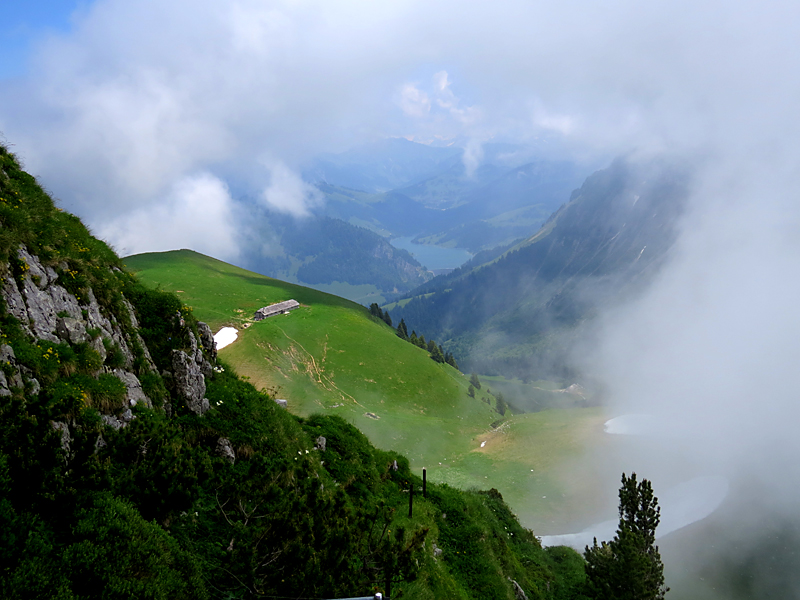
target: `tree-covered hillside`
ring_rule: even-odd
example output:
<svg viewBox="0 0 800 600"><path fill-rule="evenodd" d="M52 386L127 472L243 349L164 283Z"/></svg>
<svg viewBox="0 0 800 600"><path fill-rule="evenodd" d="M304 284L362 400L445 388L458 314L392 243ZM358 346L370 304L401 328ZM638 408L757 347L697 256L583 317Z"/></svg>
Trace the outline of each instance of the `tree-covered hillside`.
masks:
<svg viewBox="0 0 800 600"><path fill-rule="evenodd" d="M257 207L252 207L253 216L242 237L242 254L238 262L246 268L274 277L295 281L306 285L345 284L336 290L354 300L367 304L371 296L375 298L391 297L414 288L434 277L413 256L404 250L393 247L388 240L372 231L335 218L309 216L301 219L273 214Z"/></svg>
<svg viewBox="0 0 800 600"><path fill-rule="evenodd" d="M659 269L675 239L677 221L682 211L688 177L684 169L662 164L637 165L621 160L589 177L580 189L553 215L536 234L482 265L473 262L444 276L439 276L410 293L407 300L388 305L393 321L403 319L411 327L445 342L443 347L453 352L462 367L485 373L503 373L520 377L563 376L569 347L577 327L601 308L638 290Z"/></svg>
<svg viewBox="0 0 800 600"><path fill-rule="evenodd" d="M93 238L77 218L62 212L4 148L0 150L0 275L2 279L0 322L0 593L7 598L228 598L351 596L381 591L412 598L515 598L521 589L530 598L574 598L583 578L583 560L570 549L543 549L531 532L522 529L497 492L463 492L441 485L428 485L427 498L419 497L420 479L411 473L404 456L374 448L352 425L334 416L295 417L217 360L210 330L175 295L142 286L104 243ZM412 516L407 510L412 487L416 491Z"/></svg>

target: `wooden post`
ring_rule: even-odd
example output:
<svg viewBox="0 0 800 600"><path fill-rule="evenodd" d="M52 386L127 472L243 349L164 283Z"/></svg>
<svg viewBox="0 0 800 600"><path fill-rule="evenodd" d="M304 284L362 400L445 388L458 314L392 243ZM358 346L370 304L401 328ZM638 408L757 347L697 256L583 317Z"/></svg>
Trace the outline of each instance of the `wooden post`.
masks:
<svg viewBox="0 0 800 600"><path fill-rule="evenodd" d="M413 508L413 502L414 488L413 483L410 484L409 497L409 515L408 513L409 518L412 518Z"/></svg>
<svg viewBox="0 0 800 600"><path fill-rule="evenodd" d="M427 499L426 488L426 470L424 467L422 471L423 475L423 497Z"/></svg>

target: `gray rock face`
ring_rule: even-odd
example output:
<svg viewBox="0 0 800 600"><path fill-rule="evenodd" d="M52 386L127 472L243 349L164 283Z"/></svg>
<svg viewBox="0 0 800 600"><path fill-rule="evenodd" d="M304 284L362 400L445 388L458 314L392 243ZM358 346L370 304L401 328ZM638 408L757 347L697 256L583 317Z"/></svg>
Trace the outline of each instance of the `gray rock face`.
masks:
<svg viewBox="0 0 800 600"><path fill-rule="evenodd" d="M72 440L70 434L68 425L64 422L60 422L52 421L51 424L54 430L60 433L61 443L61 448L65 453L69 453L70 449L70 445Z"/></svg>
<svg viewBox="0 0 800 600"><path fill-rule="evenodd" d="M524 591L518 583L514 580L509 579L511 582L514 589L515 595L516 600L528 600L528 599Z"/></svg>
<svg viewBox="0 0 800 600"><path fill-rule="evenodd" d="M71 344L76 344L88 341L87 332L82 320L71 317L58 317L56 324L56 334L63 340Z"/></svg>
<svg viewBox="0 0 800 600"><path fill-rule="evenodd" d="M9 363L15 366L16 362L16 357L13 349L9 344L0 345L0 363Z"/></svg>
<svg viewBox="0 0 800 600"><path fill-rule="evenodd" d="M210 362L204 358L203 359L200 365L200 369L202 374L206 377L211 377L213 374L213 368Z"/></svg>
<svg viewBox="0 0 800 600"><path fill-rule="evenodd" d="M24 384L22 379L13 349L10 345L4 344L0 346L0 364L9 365L12 371L12 375L8 378L4 372L0 370L0 396L10 396L12 387L22 388ZM38 393L38 389L35 393Z"/></svg>
<svg viewBox="0 0 800 600"><path fill-rule="evenodd" d="M114 316L107 317L102 311L92 290L88 290L85 298L78 299L57 283L58 275L52 267L46 267L23 246L18 249L18 258L26 263L28 268L21 286L11 277L7 277L0 288L8 312L19 320L23 329L30 337L57 343L63 341L72 344L89 341L94 349L105 359L107 354L102 339L109 340L118 346L124 358L124 369L132 370L134 358L130 340ZM156 369L143 341L137 332L135 341L142 347L150 370ZM132 325L138 325L133 308L127 300L123 299ZM100 336L90 341L87 332L90 328L100 332Z"/></svg>
<svg viewBox="0 0 800 600"><path fill-rule="evenodd" d="M212 331L206 323L202 322L198 322L197 327L202 346L213 360L216 360L217 353Z"/></svg>
<svg viewBox="0 0 800 600"><path fill-rule="evenodd" d="M149 408L152 408L152 402L145 394L138 378L133 373L119 369L117 369L112 373L125 384L127 390L126 397L127 404L130 408L140 403Z"/></svg>
<svg viewBox="0 0 800 600"><path fill-rule="evenodd" d="M12 395L4 372L0 370L0 397L8 396Z"/></svg>
<svg viewBox="0 0 800 600"><path fill-rule="evenodd" d="M231 441L227 438L219 438L216 448L216 453L221 456L227 460L233 465L235 461L235 453L232 446Z"/></svg>
<svg viewBox="0 0 800 600"><path fill-rule="evenodd" d="M29 327L29 318L25 302L13 277L6 277L2 287L2 295L5 302L8 313L18 319L23 329L28 335L33 336L32 332Z"/></svg>
<svg viewBox="0 0 800 600"><path fill-rule="evenodd" d="M81 319L81 310L78 300L63 287L55 283L57 275L51 267L44 268L37 257L29 254L25 247L20 247L17 252L18 258L26 263L28 268L20 291L26 308L29 323L35 337L39 339L44 339L54 342L60 341L56 334L56 330L59 314L65 314L75 319Z"/></svg>
<svg viewBox="0 0 800 600"><path fill-rule="evenodd" d="M116 429L123 428L135 418L130 409L140 403L152 409L152 402L144 392L137 376L133 372L134 356L133 347L141 346L148 369L155 372L156 368L145 344L138 332L131 332L128 323L135 328L139 328L133 306L123 297L122 302L126 310L120 314L104 311L91 289L74 295L58 282L69 274L59 275L53 267L43 265L39 259L23 246L17 249L17 257L28 266L19 282L13 277L6 277L0 284L0 291L8 313L18 320L23 330L33 341L44 340L56 343L64 342L73 346L80 343L89 343L105 362L108 353L105 344L113 343L123 355L122 366L112 371L125 385L127 403L121 414L100 416L105 424ZM177 387L189 407L199 414L208 409L208 402L204 397L205 383L200 370L201 366L212 372L211 365L203 365L205 359L197 346L196 340L192 339L193 351L190 362L178 360L183 369L183 377ZM0 372L0 396L12 395L14 388L24 388L27 395L38 395L41 386L30 371L17 363L13 349L3 344L0 348L0 363L11 365ZM65 423L54 422L53 427L61 433L63 449L69 451L69 429ZM60 267L65 273L68 269L68 264L62 263ZM104 372L112 372L105 366Z"/></svg>
<svg viewBox="0 0 800 600"><path fill-rule="evenodd" d="M114 416L110 415L101 415L101 419L104 425L109 426L117 430L119 430L127 425L120 419Z"/></svg>
<svg viewBox="0 0 800 600"><path fill-rule="evenodd" d="M324 436L320 436L316 439L314 448L320 451L324 452L326 449L326 445L327 441L325 437Z"/></svg>
<svg viewBox="0 0 800 600"><path fill-rule="evenodd" d="M283 408L288 408L288 404L287 400L283 399L275 399L274 402Z"/></svg>
<svg viewBox="0 0 800 600"><path fill-rule="evenodd" d="M177 393L184 401L189 409L196 414L201 415L209 409L209 401L204 398L206 387L204 377L197 362L183 351L173 350L171 354L174 377L174 382Z"/></svg>

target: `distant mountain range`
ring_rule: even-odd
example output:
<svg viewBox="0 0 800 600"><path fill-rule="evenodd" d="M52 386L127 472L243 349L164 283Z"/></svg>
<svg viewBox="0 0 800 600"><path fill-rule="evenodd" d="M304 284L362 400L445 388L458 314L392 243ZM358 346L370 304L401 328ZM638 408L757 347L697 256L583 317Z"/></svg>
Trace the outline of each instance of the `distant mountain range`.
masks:
<svg viewBox="0 0 800 600"><path fill-rule="evenodd" d="M400 139L386 140L341 154L318 157L303 173L324 195L327 201L309 217L297 219L269 211L253 202L248 208L248 219L242 237L244 250L239 265L267 275L313 286L365 304L388 301L428 281L433 275L408 252L391 246L390 239L397 237L414 237L416 243L462 248L474 253L506 244L532 234L584 178L586 169L568 161L538 160L529 148L505 144L486 144L481 165L469 174L463 163L463 149L454 146L435 147Z"/></svg>
<svg viewBox="0 0 800 600"><path fill-rule="evenodd" d="M481 165L469 173L462 160L463 150L455 148L434 148L400 139L390 140L373 149L375 153L353 152L319 161L304 174L326 195L326 203L320 213L371 229L385 236L416 236L418 242L464 248L474 252L508 242L535 231L548 216L561 205L588 173L587 168L568 161L554 161L537 158L523 147L506 144L486 144ZM384 184L393 183L385 188L375 185L378 180Z"/></svg>
<svg viewBox="0 0 800 600"><path fill-rule="evenodd" d="M449 274L435 278L408 294L404 300L388 305L394 322L404 318L409 328L445 342L444 347L453 352L463 367L481 372L531 377L569 375L568 351L581 325L601 308L617 302L640 289L657 272L675 241L677 220L681 215L689 178L687 169L662 163L636 164L620 159L606 169L592 174L536 233L497 255L488 252Z"/></svg>

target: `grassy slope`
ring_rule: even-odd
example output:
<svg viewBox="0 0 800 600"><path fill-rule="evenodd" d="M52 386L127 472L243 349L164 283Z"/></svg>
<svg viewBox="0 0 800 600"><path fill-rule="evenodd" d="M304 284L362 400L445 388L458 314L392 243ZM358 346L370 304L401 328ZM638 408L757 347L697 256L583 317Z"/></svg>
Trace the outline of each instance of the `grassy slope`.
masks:
<svg viewBox="0 0 800 600"><path fill-rule="evenodd" d="M538 501L542 498L576 498L579 505L592 496L585 493L587 481L561 478L559 466L566 460L579 460L601 432L602 415L596 410L547 411L513 418L495 432L489 425L500 417L488 405L467 395L468 379L451 367L433 362L426 352L399 339L391 328L369 317L365 308L336 296L258 275L188 250L132 256L123 261L145 283L173 291L216 331L223 326L233 326L240 330L239 340L220 352L220 357L258 387L288 400L291 411L304 416L314 413L339 414L362 430L376 446L404 453L417 473L425 466L432 481L444 481L461 487L498 488L525 524L541 534L558 533L578 507L571 501ZM254 323L244 330L256 308L292 297L303 306L289 314ZM481 451L480 441L489 440Z"/></svg>
<svg viewBox="0 0 800 600"><path fill-rule="evenodd" d="M209 323L214 330L229 324L240 330L240 339L219 354L256 385L288 400L292 411L302 415L329 411L343 416L365 432L379 447L396 449L407 454L412 463L418 463L428 451L437 454L466 449L465 441L488 427L497 417L487 405L466 395L467 379L453 368L433 362L428 353L399 339L391 328L369 317L365 308L338 297L251 273L190 251L180 251L161 254L148 254L124 259L128 268L137 271L142 281L177 293L194 310L196 317ZM270 318L245 328L256 308L292 297L303 305L288 315ZM367 412L377 415L377 419L366 416Z"/></svg>

